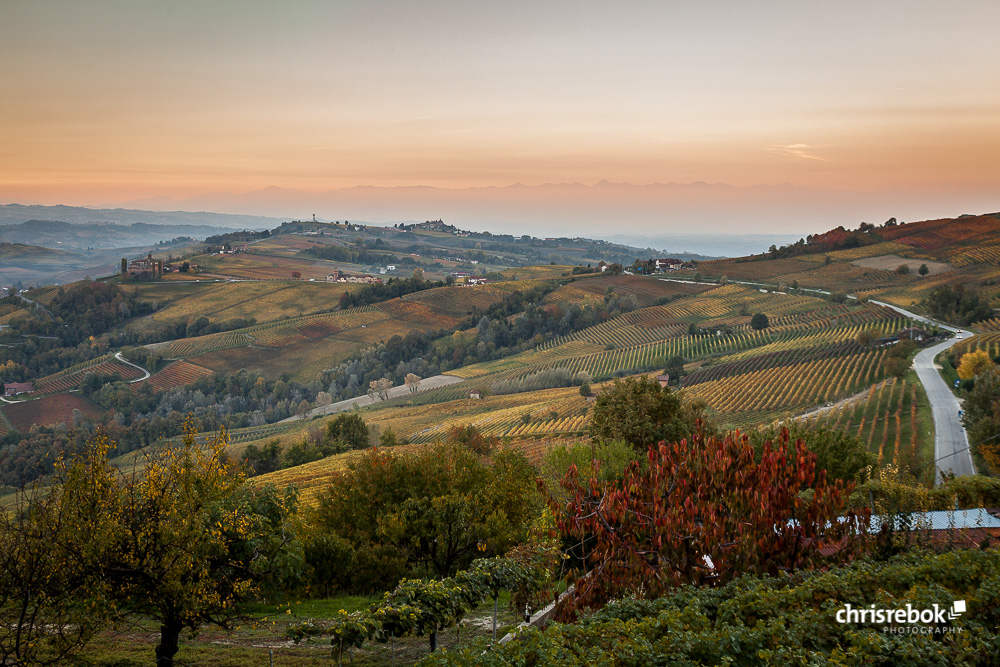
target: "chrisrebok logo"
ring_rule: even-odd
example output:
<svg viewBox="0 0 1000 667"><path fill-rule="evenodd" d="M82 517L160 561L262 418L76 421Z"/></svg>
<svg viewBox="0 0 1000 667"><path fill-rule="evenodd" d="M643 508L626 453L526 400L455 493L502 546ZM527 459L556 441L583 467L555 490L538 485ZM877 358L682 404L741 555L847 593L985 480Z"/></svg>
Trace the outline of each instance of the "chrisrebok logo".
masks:
<svg viewBox="0 0 1000 667"><path fill-rule="evenodd" d="M909 604L904 607L894 608L881 608L873 604L868 607L854 608L851 604L847 604L836 612L837 623L845 624L849 623L887 626L883 630L890 633L913 634L934 634L954 632L961 632L962 628L949 625L949 622L956 619L967 610L965 600L956 600L949 609L934 603L930 608L918 609Z"/></svg>

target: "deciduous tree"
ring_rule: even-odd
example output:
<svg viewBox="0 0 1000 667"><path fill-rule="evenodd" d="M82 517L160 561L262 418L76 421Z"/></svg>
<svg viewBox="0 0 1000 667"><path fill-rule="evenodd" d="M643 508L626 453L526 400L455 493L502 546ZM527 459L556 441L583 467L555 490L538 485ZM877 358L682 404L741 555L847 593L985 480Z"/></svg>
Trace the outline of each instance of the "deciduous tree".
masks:
<svg viewBox="0 0 1000 667"><path fill-rule="evenodd" d="M691 439L649 447L646 467L633 462L619 483L603 484L581 477L573 466L561 484L571 499L567 503L549 502L561 534L583 548L588 571L576 581L575 593L560 605L559 615L567 619L583 608L601 607L609 600L625 596L654 597L682 584L711 585L726 583L739 574L792 572L821 562L821 547L838 544L840 560L851 554L851 537L866 524L867 514L844 513L851 485L827 483L825 472L815 470L815 457L800 439L790 446L786 432L777 443L766 443L758 460L747 437L736 432L721 438L695 436ZM812 495L801 494L810 487Z"/></svg>
<svg viewBox="0 0 1000 667"><path fill-rule="evenodd" d="M607 442L618 440L625 441L642 450L661 441L673 441L688 437L697 427L699 419L704 420L703 405L698 403L683 403L679 395L667 387L660 387L658 382L644 376L615 381L613 386L604 390L596 400L590 430L592 436Z"/></svg>
<svg viewBox="0 0 1000 667"><path fill-rule="evenodd" d="M762 330L769 327L769 319L767 315L763 313L757 313L752 316L750 324L751 328L758 330Z"/></svg>
<svg viewBox="0 0 1000 667"><path fill-rule="evenodd" d="M957 372L959 377L964 380L972 379L994 368L995 364L985 350L977 350L965 354L961 357Z"/></svg>

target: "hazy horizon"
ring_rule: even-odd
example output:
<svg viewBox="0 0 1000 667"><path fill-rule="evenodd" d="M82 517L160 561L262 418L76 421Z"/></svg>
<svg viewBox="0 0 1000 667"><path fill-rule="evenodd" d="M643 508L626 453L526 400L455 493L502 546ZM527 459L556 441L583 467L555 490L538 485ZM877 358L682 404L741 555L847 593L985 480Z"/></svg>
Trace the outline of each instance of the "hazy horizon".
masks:
<svg viewBox="0 0 1000 667"><path fill-rule="evenodd" d="M446 0L425 3L379 2L220 3L11 0L0 5L0 60L7 102L0 107L0 201L53 205L191 207L225 213L395 220L444 217L461 226L592 235L611 225L635 233L682 232L695 225L730 232L814 233L841 224L937 218L1000 210L1000 62L993 46L1000 4L984 0L947 5L929 0L903 3L678 3L516 2L493 7Z"/></svg>

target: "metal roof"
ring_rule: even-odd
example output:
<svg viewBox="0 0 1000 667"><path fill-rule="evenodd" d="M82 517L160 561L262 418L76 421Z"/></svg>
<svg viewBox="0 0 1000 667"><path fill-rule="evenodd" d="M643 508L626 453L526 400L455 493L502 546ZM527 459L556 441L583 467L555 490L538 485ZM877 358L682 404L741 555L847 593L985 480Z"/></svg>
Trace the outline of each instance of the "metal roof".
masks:
<svg viewBox="0 0 1000 667"><path fill-rule="evenodd" d="M891 521L896 530L938 530L976 528L993 528L1000 529L1000 518L992 514L984 508L962 510L916 512L908 514L894 515L889 517L871 516L871 532L877 532L881 529L883 521Z"/></svg>

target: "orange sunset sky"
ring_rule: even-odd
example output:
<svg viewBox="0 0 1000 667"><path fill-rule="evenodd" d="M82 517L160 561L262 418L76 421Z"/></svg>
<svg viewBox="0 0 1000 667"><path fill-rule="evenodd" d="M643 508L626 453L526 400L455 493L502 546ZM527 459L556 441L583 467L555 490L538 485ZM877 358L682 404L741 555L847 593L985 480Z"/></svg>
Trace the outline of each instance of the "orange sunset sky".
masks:
<svg viewBox="0 0 1000 667"><path fill-rule="evenodd" d="M475 187L609 181L636 184L718 182L741 188L785 184L857 198L858 207L842 214L873 218L898 211L912 219L1000 210L1000 2L736 2L255 2L251 0L195 2L1 0L0 5L0 202L113 206L160 196L170 203L218 192L244 193L273 186L316 194L356 186L435 186L446 205L451 190ZM557 205L544 211L554 226L561 224ZM783 206L778 191L760 209ZM407 215L369 209L371 218ZM410 217L422 219L434 211L415 210ZM341 217L334 207L320 215Z"/></svg>

